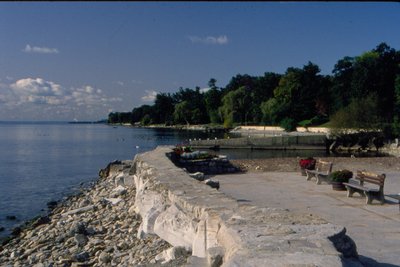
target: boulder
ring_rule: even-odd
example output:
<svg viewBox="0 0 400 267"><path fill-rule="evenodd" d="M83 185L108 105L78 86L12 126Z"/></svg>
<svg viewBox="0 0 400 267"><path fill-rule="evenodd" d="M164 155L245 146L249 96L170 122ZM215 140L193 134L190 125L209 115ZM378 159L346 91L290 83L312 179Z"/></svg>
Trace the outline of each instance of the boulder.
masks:
<svg viewBox="0 0 400 267"><path fill-rule="evenodd" d="M209 186L218 190L220 188L220 184L219 181L217 181L210 179L208 179L204 181L205 184Z"/></svg>
<svg viewBox="0 0 400 267"><path fill-rule="evenodd" d="M115 198L122 195L127 193L127 189L123 186L120 185L118 186L114 189L112 190L111 197L114 198Z"/></svg>
<svg viewBox="0 0 400 267"><path fill-rule="evenodd" d="M203 181L205 177L204 174L205 173L200 172L197 172L193 173L189 173L189 176L196 179L196 180Z"/></svg>

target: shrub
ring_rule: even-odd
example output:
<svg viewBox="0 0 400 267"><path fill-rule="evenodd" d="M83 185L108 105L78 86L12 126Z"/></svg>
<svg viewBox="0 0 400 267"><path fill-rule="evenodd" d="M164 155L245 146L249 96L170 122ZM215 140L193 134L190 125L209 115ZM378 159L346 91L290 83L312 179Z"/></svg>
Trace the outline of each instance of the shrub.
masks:
<svg viewBox="0 0 400 267"><path fill-rule="evenodd" d="M283 119L280 123L280 127L284 128L286 132L287 131L292 131L296 130L296 123L294 119L290 118L287 118L287 117Z"/></svg>
<svg viewBox="0 0 400 267"><path fill-rule="evenodd" d="M344 169L346 170L341 170L332 172L329 176L329 179L333 182L348 182L351 177L352 179L353 174L351 171Z"/></svg>

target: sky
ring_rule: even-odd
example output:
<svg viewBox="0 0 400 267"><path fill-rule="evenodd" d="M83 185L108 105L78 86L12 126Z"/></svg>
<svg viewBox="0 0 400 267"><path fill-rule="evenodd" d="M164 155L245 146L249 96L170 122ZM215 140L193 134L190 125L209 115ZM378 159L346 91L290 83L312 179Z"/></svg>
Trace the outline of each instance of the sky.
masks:
<svg viewBox="0 0 400 267"><path fill-rule="evenodd" d="M357 56L376 47L380 42L386 42L390 47L400 50L400 3L388 2L133 2L0 2L0 121L80 121L105 119L113 111L127 111L144 104L153 104L156 93L174 93L181 88L207 88L208 80L215 78L219 87L224 87L236 74L262 75L266 72L284 73L288 67L302 67L310 61L319 66L322 74L330 74L336 62L345 56Z"/></svg>

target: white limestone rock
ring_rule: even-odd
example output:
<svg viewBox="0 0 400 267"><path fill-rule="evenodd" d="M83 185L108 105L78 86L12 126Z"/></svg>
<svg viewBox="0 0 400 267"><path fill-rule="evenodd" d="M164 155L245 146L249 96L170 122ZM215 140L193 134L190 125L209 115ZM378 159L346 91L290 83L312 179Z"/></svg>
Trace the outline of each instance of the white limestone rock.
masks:
<svg viewBox="0 0 400 267"><path fill-rule="evenodd" d="M164 264L176 259L182 256L186 256L190 254L190 249L188 252L187 248L180 246L176 246L178 247L173 247L166 250L158 254L155 258L156 262L161 262L161 264Z"/></svg>

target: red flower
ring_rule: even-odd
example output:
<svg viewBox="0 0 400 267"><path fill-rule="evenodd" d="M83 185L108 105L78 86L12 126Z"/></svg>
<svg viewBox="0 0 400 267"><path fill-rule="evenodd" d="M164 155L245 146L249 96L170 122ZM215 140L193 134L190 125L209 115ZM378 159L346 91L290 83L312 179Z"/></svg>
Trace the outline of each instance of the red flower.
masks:
<svg viewBox="0 0 400 267"><path fill-rule="evenodd" d="M308 169L311 170L315 169L316 160L312 158L309 158L305 159L301 159L299 162L300 167L304 169Z"/></svg>

